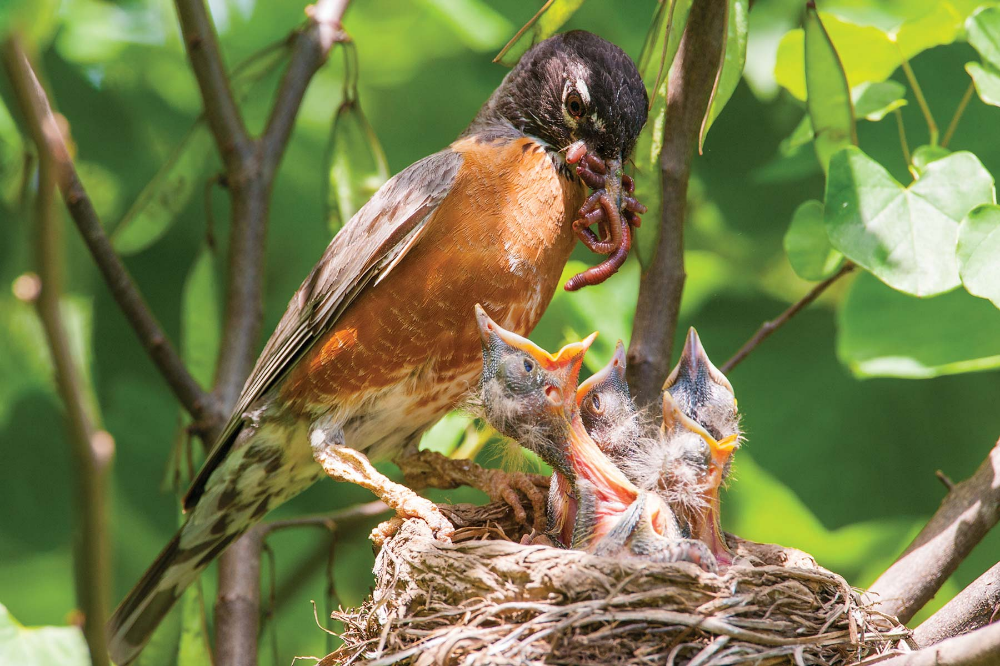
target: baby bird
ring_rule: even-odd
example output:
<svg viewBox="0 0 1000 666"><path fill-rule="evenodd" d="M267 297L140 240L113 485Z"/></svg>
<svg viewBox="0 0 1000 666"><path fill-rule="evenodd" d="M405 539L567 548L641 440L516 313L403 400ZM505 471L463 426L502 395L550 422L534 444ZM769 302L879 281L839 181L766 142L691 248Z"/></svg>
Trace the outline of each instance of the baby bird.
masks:
<svg viewBox="0 0 1000 666"><path fill-rule="evenodd" d="M486 417L493 427L541 456L561 477L553 514L555 535L573 548L604 555L632 555L663 562L688 560L711 572L717 567L709 549L701 542L683 539L674 513L657 494L640 491L603 453L584 427L577 404L577 380L583 357L596 334L580 342L567 345L553 356L522 337L501 328L479 307L475 308L483 345L483 371L479 391Z"/></svg>
<svg viewBox="0 0 1000 666"><path fill-rule="evenodd" d="M684 533L707 544L720 564L728 567L734 556L721 531L719 488L729 476L732 454L739 445L740 435L737 405L731 384L710 361L695 330L691 327L679 361L663 386L663 421L658 437L639 440L633 451L619 462L628 476L641 488L659 493L676 512Z"/></svg>

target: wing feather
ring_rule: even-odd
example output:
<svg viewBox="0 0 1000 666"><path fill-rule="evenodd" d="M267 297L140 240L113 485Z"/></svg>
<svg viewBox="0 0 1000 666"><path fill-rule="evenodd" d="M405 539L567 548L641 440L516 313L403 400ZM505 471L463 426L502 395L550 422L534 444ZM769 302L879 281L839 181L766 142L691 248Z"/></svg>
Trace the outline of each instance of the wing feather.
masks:
<svg viewBox="0 0 1000 666"><path fill-rule="evenodd" d="M230 420L184 499L185 511L194 506L201 495L209 477L227 455L242 425L245 412L281 379L300 357L336 323L341 314L368 285L385 277L418 241L433 213L452 188L462 162L462 156L449 148L415 163L392 178L366 203L333 239L319 261L296 292L259 358L244 387Z"/></svg>

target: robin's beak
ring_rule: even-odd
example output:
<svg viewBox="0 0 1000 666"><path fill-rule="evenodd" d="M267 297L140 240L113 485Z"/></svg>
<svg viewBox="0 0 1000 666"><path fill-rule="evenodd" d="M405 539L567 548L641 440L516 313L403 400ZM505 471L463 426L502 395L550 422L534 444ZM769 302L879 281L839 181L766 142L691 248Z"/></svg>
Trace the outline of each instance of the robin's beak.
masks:
<svg viewBox="0 0 1000 666"><path fill-rule="evenodd" d="M579 385L576 395L577 404L581 405L587 394L595 387L607 380L612 379L625 383L626 357L626 351L622 341L618 340L615 351L610 361L605 366Z"/></svg>
<svg viewBox="0 0 1000 666"><path fill-rule="evenodd" d="M663 391L686 387L691 395L703 395L708 389L708 383L714 382L725 386L730 392L734 393L732 386L726 377L714 365L709 358L695 329L691 327L688 332L686 340L679 361L668 377L663 386Z"/></svg>

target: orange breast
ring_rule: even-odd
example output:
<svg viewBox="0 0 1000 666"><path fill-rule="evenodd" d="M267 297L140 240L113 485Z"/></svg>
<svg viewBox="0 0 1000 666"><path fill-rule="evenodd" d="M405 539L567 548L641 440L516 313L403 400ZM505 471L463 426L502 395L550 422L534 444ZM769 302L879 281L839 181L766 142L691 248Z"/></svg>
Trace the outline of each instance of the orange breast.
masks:
<svg viewBox="0 0 1000 666"><path fill-rule="evenodd" d="M574 242L570 223L583 198L582 186L560 177L541 145L527 138L482 142L468 137L451 146L465 158L449 194L429 219L420 240L379 284L364 291L342 315L333 328L299 361L282 386L282 398L303 410L329 404L346 405L359 402L372 392L413 379L415 401L435 401L457 381L464 381L481 366L480 343L472 307L479 302L500 325L525 335L535 326L552 296Z"/></svg>

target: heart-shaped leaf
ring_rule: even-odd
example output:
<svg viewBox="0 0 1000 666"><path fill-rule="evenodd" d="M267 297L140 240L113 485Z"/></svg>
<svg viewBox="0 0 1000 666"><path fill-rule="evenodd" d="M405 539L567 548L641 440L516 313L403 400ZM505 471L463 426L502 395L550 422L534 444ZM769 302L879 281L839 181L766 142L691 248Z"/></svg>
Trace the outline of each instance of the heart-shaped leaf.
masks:
<svg viewBox="0 0 1000 666"><path fill-rule="evenodd" d="M973 80L978 96L984 103L995 106L1000 106L1000 72L992 66L988 64L981 64L977 62L970 62L966 64L965 68Z"/></svg>
<svg viewBox="0 0 1000 666"><path fill-rule="evenodd" d="M8 664L22 666L49 666L56 663L62 666L85 666L91 663L89 651L81 630L75 627L44 627L30 628L22 626L10 614L6 607L0 604L0 664Z"/></svg>
<svg viewBox="0 0 1000 666"><path fill-rule="evenodd" d="M797 275L805 280L816 281L822 280L830 276L842 265L844 258L842 254L833 248L829 240L824 222L824 203L814 200L810 200L801 204L795 211L789 228L784 237L784 247L790 263Z"/></svg>
<svg viewBox="0 0 1000 666"><path fill-rule="evenodd" d="M940 146L930 145L923 145L914 150L912 156L911 161L913 166L919 175L923 175L926 171L928 165L945 157L951 154L949 150Z"/></svg>
<svg viewBox="0 0 1000 666"><path fill-rule="evenodd" d="M976 208L969 212L960 225L957 251L962 282L968 291L973 295L988 299L1000 308L1000 207L994 204L987 204Z"/></svg>
<svg viewBox="0 0 1000 666"><path fill-rule="evenodd" d="M1000 312L987 301L973 297L962 289L928 299L915 298L889 288L868 274L861 274L854 280L838 313L837 353L840 359L859 377L894 377L918 379L1000 367Z"/></svg>
<svg viewBox="0 0 1000 666"><path fill-rule="evenodd" d="M904 85L891 79L887 81L862 83L851 90L854 106L855 116L874 122L880 121L889 113L907 104L905 97L906 89Z"/></svg>
<svg viewBox="0 0 1000 666"><path fill-rule="evenodd" d="M959 224L969 210L976 205L995 201L993 178L973 154L966 152L955 153L928 165L924 176L908 187L902 186L880 165L855 147L848 147L835 155L831 161L826 193L825 221L831 243L847 257L874 274L891 287L918 296L930 296L948 291L960 283L955 251Z"/></svg>
<svg viewBox="0 0 1000 666"><path fill-rule="evenodd" d="M1000 70L1000 7L987 5L968 18L965 25L969 43L977 50L984 60Z"/></svg>

